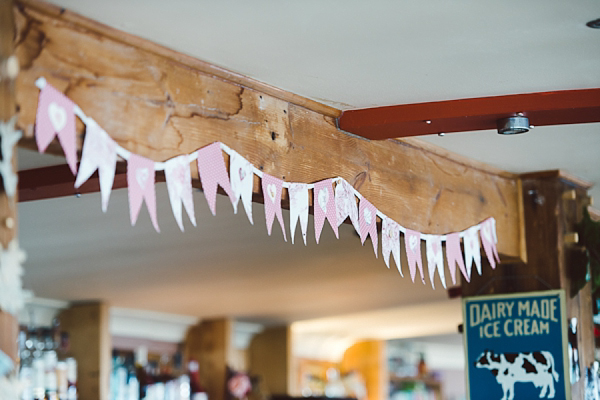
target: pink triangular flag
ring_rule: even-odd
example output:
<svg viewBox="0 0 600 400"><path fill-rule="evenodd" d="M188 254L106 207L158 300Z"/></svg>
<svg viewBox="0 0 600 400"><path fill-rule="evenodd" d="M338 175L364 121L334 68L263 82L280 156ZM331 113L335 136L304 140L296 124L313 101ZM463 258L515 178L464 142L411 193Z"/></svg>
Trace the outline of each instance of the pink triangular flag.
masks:
<svg viewBox="0 0 600 400"><path fill-rule="evenodd" d="M448 264L448 266L453 284L457 284L456 275L456 264L467 281L468 283L470 280L470 275L467 273L463 259L462 252L460 244L460 237L458 233L452 233L447 235L446 236L446 253Z"/></svg>
<svg viewBox="0 0 600 400"><path fill-rule="evenodd" d="M129 197L131 225L134 226L139 214L143 200L145 199L152 223L157 232L160 232L156 215L156 203L154 183L155 183L155 175L154 162L138 155L131 153L128 161L127 168L128 196Z"/></svg>
<svg viewBox="0 0 600 400"><path fill-rule="evenodd" d="M117 160L116 147L116 143L108 135L95 121L91 119L87 122L85 140L83 146L81 161L74 187L78 188L89 179L94 172L98 169L99 180L102 202L102 211L106 212L111 191L114 181Z"/></svg>
<svg viewBox="0 0 600 400"><path fill-rule="evenodd" d="M182 203L185 208L192 224L196 227L196 222L193 202L191 178L190 165L190 161L187 155L181 155L165 162L165 177L170 201L175 219L181 231L185 231L182 219Z"/></svg>
<svg viewBox="0 0 600 400"><path fill-rule="evenodd" d="M282 189L283 181L267 174L263 172L262 183L262 188L264 197L265 213L268 234L271 235L271 230L275 215L279 221L285 241L287 241L285 228L284 225L282 213L281 204Z"/></svg>
<svg viewBox="0 0 600 400"><path fill-rule="evenodd" d="M358 209L353 189L351 185L346 180L342 180L336 185L335 192L335 197L337 221L338 226L340 226L348 216L349 217L356 231L360 233L360 228L358 214Z"/></svg>
<svg viewBox="0 0 600 400"><path fill-rule="evenodd" d="M221 186L227 194L233 204L236 200L232 191L224 160L219 142L215 142L199 150L197 163L203 190L210 209L213 215L216 215L216 201L217 185Z"/></svg>
<svg viewBox="0 0 600 400"><path fill-rule="evenodd" d="M36 117L35 132L36 140L39 151L43 154L56 135L57 135L64 152L66 160L73 174L77 173L76 131L75 124L74 103L62 93L47 83L40 93Z"/></svg>
<svg viewBox="0 0 600 400"><path fill-rule="evenodd" d="M321 234L325 219L328 219L329 223L333 230L337 238L339 238L337 221L336 220L336 211L334 194L333 189L333 179L327 179L322 181L321 181L314 184L314 218L316 242L318 243Z"/></svg>
<svg viewBox="0 0 600 400"><path fill-rule="evenodd" d="M290 231L292 244L294 243L294 239L297 221L300 220L301 231L305 246L307 244L306 239L308 221L309 207L309 190L307 184L299 183L290 183L288 190L290 205Z"/></svg>
<svg viewBox="0 0 600 400"><path fill-rule="evenodd" d="M401 268L400 249L400 241L399 237L400 233L400 228L397 223L388 217L384 217L382 224L382 254L387 267L389 268L390 253L393 255L397 268L403 278L404 275Z"/></svg>
<svg viewBox="0 0 600 400"><path fill-rule="evenodd" d="M420 233L406 228L405 237L405 245L411 278L414 283L416 272L416 267L418 266L421 277L423 284L425 284L422 262L420 240Z"/></svg>
<svg viewBox="0 0 600 400"><path fill-rule="evenodd" d="M500 262L499 256L497 250L496 244L495 223L495 218L488 218L480 224L480 234L483 247L487 258L493 270L496 266L496 262Z"/></svg>
<svg viewBox="0 0 600 400"><path fill-rule="evenodd" d="M230 156L230 181L234 199L235 199L233 203L234 211L237 215L237 208L239 200L241 199L249 221L253 224L252 209L253 181L254 174L253 171L253 166L243 157L233 150Z"/></svg>
<svg viewBox="0 0 600 400"><path fill-rule="evenodd" d="M428 267L429 275L432 286L434 289L434 278L436 270L437 270L441 281L444 288L446 288L443 253L442 248L441 237L437 235L428 235L426 239L426 250Z"/></svg>
<svg viewBox="0 0 600 400"><path fill-rule="evenodd" d="M481 260L480 245L478 236L478 232L479 226L475 226L467 229L464 233L463 241L465 250L466 271L469 277L471 276L472 268L473 260L480 276L482 272L481 267Z"/></svg>
<svg viewBox="0 0 600 400"><path fill-rule="evenodd" d="M360 228L359 235L360 233L361 242L363 245L368 235L370 235L376 257L378 256L377 250L378 242L377 228L376 224L377 212L376 208L367 200L363 197L360 201L359 206L359 222Z"/></svg>

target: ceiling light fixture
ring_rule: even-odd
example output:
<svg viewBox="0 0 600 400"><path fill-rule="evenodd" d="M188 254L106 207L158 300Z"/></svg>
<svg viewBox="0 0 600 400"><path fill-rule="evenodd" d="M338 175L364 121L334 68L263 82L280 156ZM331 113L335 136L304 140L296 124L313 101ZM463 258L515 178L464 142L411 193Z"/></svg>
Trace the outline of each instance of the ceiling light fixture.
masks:
<svg viewBox="0 0 600 400"><path fill-rule="evenodd" d="M600 18L593 20L586 23L587 26L594 29L600 29Z"/></svg>
<svg viewBox="0 0 600 400"><path fill-rule="evenodd" d="M515 134L519 134L528 132L530 128L529 119L521 114L516 116L510 117L497 120L497 130L499 134L510 135Z"/></svg>

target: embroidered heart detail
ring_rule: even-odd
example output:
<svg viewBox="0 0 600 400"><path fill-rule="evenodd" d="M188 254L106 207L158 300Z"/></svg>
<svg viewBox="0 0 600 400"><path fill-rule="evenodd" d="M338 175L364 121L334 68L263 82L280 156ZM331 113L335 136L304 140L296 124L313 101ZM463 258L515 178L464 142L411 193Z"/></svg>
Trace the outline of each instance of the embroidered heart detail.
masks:
<svg viewBox="0 0 600 400"><path fill-rule="evenodd" d="M434 241L431 245L431 248L434 255L438 254L439 248L439 243L438 241Z"/></svg>
<svg viewBox="0 0 600 400"><path fill-rule="evenodd" d="M363 212L363 216L366 223L369 225L372 223L372 212L368 209L365 208Z"/></svg>
<svg viewBox="0 0 600 400"><path fill-rule="evenodd" d="M246 173L245 169L241 167L240 167L238 172L239 174L240 181L243 181L245 178L247 174Z"/></svg>
<svg viewBox="0 0 600 400"><path fill-rule="evenodd" d="M318 201L319 205L324 213L326 212L327 206L329 199L329 191L325 188L321 188L318 195Z"/></svg>
<svg viewBox="0 0 600 400"><path fill-rule="evenodd" d="M418 241L417 236L414 236L414 235L409 238L409 245L412 252L415 253L418 245Z"/></svg>
<svg viewBox="0 0 600 400"><path fill-rule="evenodd" d="M67 121L67 114L66 110L55 102L51 102L48 107L48 115L51 123L55 131L55 132L59 132L63 130L66 125Z"/></svg>
<svg viewBox="0 0 600 400"><path fill-rule="evenodd" d="M275 203L275 199L277 192L277 190L275 184L269 184L267 187L267 193L272 202Z"/></svg>
<svg viewBox="0 0 600 400"><path fill-rule="evenodd" d="M149 170L146 168L141 168L136 170L136 179L139 186L143 189L145 189L149 176Z"/></svg>
<svg viewBox="0 0 600 400"><path fill-rule="evenodd" d="M391 240L394 236L394 232L391 226L390 228L389 226L388 231L388 235Z"/></svg>

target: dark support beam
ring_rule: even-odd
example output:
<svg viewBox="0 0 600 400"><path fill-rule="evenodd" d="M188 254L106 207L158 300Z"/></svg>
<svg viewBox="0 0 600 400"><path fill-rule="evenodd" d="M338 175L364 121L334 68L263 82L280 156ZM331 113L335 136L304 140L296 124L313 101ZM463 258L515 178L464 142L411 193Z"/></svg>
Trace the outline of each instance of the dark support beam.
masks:
<svg viewBox="0 0 600 400"><path fill-rule="evenodd" d="M528 117L532 125L539 126L600 122L600 88L571 90L509 95L391 106L344 111L338 121L339 129L370 139L375 140L432 134L496 129L496 120L522 113Z"/></svg>
<svg viewBox="0 0 600 400"><path fill-rule="evenodd" d="M21 171L19 171L18 196L19 202L22 202L47 199L70 196L88 193L99 192L99 180L97 172L78 189L74 188L75 177L70 170L67 164L61 165L45 167ZM126 169L122 166L117 168L113 185L113 190L127 187L127 182Z"/></svg>

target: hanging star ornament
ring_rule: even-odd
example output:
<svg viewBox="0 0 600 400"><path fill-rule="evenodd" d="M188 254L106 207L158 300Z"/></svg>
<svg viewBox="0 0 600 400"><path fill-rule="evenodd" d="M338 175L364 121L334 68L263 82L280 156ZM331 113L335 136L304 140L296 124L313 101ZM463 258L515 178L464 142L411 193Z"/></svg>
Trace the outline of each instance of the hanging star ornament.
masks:
<svg viewBox="0 0 600 400"><path fill-rule="evenodd" d="M25 300L31 296L31 292L23 290L22 283L23 270L22 265L26 258L25 252L20 248L17 240L13 239L9 244L7 248L0 250L0 309L11 314L16 315L24 306Z"/></svg>
<svg viewBox="0 0 600 400"><path fill-rule="evenodd" d="M2 158L0 162L0 175L2 176L5 192L9 198L13 198L16 192L18 177L14 171L12 163L13 152L15 146L22 136L22 132L18 130L15 130L15 127L17 116L13 116L8 122L0 122L0 147Z"/></svg>

